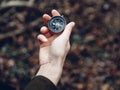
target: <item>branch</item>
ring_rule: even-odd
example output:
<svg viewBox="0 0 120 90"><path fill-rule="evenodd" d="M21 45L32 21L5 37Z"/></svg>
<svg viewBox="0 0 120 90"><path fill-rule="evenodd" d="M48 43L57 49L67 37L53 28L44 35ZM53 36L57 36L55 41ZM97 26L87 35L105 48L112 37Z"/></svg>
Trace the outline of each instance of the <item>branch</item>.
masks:
<svg viewBox="0 0 120 90"><path fill-rule="evenodd" d="M3 1L0 6L0 10L1 9L9 7L18 6L16 7L21 6L25 6L29 7L33 6L34 2L34 0L31 0L27 1L13 1L5 2Z"/></svg>

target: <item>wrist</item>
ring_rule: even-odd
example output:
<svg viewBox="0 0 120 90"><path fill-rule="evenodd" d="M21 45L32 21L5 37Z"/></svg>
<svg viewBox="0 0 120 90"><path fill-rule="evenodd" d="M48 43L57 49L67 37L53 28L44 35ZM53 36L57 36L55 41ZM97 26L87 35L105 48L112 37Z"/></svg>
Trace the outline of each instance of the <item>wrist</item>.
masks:
<svg viewBox="0 0 120 90"><path fill-rule="evenodd" d="M38 76L40 75L45 77L52 81L56 86L61 76L62 72L62 67L60 66L54 65L51 63L47 63L42 65L41 64L39 71L38 69L38 73L35 75Z"/></svg>

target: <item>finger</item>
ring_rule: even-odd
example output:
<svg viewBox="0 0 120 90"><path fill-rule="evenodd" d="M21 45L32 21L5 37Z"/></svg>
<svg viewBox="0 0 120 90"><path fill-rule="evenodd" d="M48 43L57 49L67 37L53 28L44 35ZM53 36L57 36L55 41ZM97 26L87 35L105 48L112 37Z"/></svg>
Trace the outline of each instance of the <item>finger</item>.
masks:
<svg viewBox="0 0 120 90"><path fill-rule="evenodd" d="M43 20L45 23L46 25L48 22L51 18L48 14L44 14L43 16Z"/></svg>
<svg viewBox="0 0 120 90"><path fill-rule="evenodd" d="M42 26L40 30L41 33L45 34L49 32L48 28L46 26Z"/></svg>
<svg viewBox="0 0 120 90"><path fill-rule="evenodd" d="M44 36L45 35L39 34L37 38L41 43L47 42L49 40Z"/></svg>
<svg viewBox="0 0 120 90"><path fill-rule="evenodd" d="M53 35L48 29L46 26L43 26L40 31L41 31L41 34L42 32L45 36L46 37L48 38L52 36Z"/></svg>
<svg viewBox="0 0 120 90"><path fill-rule="evenodd" d="M57 10L53 9L51 13L52 13L53 16L60 16L60 14Z"/></svg>
<svg viewBox="0 0 120 90"><path fill-rule="evenodd" d="M69 38L73 29L73 28L75 25L75 23L74 22L70 22L70 23L66 25L65 29L62 34L64 38L64 39L69 40Z"/></svg>
<svg viewBox="0 0 120 90"><path fill-rule="evenodd" d="M52 36L53 35L49 32L48 32L44 35L48 38Z"/></svg>

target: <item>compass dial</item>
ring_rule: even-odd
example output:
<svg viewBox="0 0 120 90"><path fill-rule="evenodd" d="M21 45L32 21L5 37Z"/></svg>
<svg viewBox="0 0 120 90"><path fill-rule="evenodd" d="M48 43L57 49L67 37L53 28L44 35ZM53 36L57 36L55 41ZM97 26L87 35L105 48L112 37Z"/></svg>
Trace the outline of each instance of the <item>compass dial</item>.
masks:
<svg viewBox="0 0 120 90"><path fill-rule="evenodd" d="M59 33L59 32L63 31L66 25L66 23L65 19L61 16L56 16L52 17L48 23L48 26L49 30L50 30L55 33Z"/></svg>

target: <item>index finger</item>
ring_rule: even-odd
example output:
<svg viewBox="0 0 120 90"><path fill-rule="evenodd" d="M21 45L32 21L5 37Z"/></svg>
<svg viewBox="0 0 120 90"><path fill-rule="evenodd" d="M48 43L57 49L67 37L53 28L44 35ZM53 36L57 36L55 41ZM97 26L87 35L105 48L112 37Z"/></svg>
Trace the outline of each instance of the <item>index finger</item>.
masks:
<svg viewBox="0 0 120 90"><path fill-rule="evenodd" d="M60 14L57 10L53 9L51 13L52 13L53 16L60 16Z"/></svg>
<svg viewBox="0 0 120 90"><path fill-rule="evenodd" d="M46 25L48 23L51 18L51 16L47 14L44 14L43 16L43 20L45 23ZM52 16L60 16L60 14L57 10L53 9L51 12Z"/></svg>

